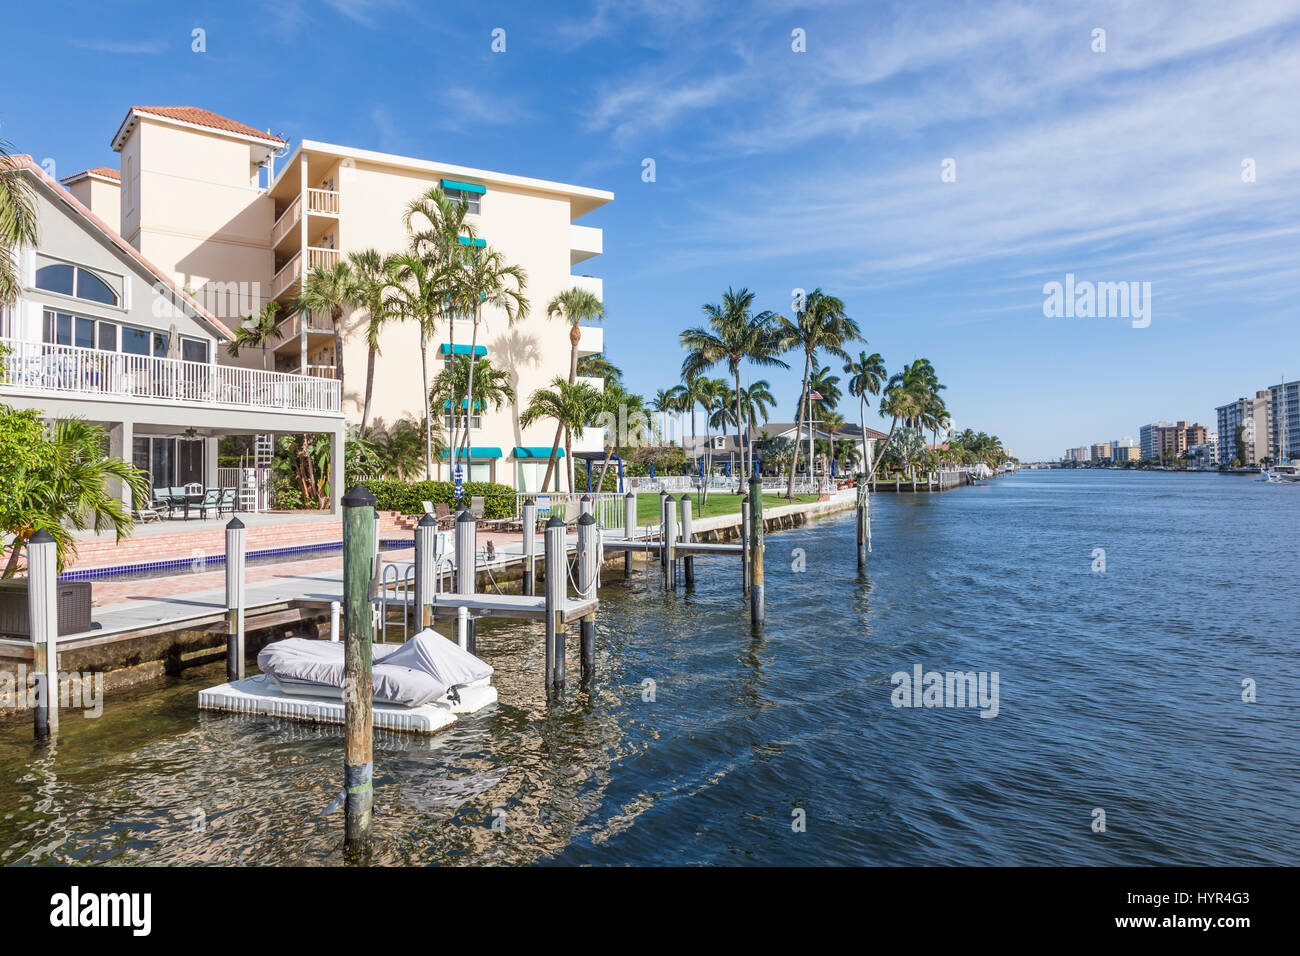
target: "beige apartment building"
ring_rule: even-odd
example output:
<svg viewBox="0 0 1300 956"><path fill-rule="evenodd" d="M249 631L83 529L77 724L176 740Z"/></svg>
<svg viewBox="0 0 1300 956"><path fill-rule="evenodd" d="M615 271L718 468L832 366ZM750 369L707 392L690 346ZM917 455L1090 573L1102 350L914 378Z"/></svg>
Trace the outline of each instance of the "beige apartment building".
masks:
<svg viewBox="0 0 1300 956"><path fill-rule="evenodd" d="M1274 459L1275 452L1272 442L1272 422L1273 418L1272 395L1269 390L1259 390L1253 398L1240 398L1233 402L1216 408L1218 444L1218 457L1220 464L1230 464L1236 459L1241 467L1254 467L1262 464L1265 458Z"/></svg>
<svg viewBox="0 0 1300 956"><path fill-rule="evenodd" d="M1112 456L1111 447L1111 443L1106 442L1092 444L1090 451L1090 460L1094 462L1098 462L1110 460Z"/></svg>
<svg viewBox="0 0 1300 956"><path fill-rule="evenodd" d="M253 348L234 361L222 351L219 362L318 378L336 378L333 327L328 315L290 315L305 276L314 268L332 266L353 251L372 248L383 254L402 251L408 244L402 215L409 202L436 186L467 201L477 238L526 270L530 315L511 327L501 311L485 305L479 322L477 352L508 372L517 397L511 405L474 416L468 479L498 481L526 490L539 490L555 427L546 420L524 429L519 420L531 393L569 370L568 324L547 318L545 305L561 291L578 285L603 299L603 283L581 264L604 251L602 230L575 222L613 199L607 191L307 140L290 150L283 138L197 107L131 107L110 144L122 159L119 181L104 167L63 181L99 218L115 223L126 240L232 328L271 299L281 304L279 334L265 355ZM420 335L414 325L393 324L380 334L371 421L382 426L422 414ZM364 311L344 316L342 410L350 423L361 420L367 358ZM429 345L431 379L449 358L452 338L445 325ZM603 329L584 325L579 355L603 351ZM604 441L599 429L575 436L574 451L599 451ZM462 320L454 327L455 351L467 355L474 323ZM439 477L451 477L450 462L445 451Z"/></svg>

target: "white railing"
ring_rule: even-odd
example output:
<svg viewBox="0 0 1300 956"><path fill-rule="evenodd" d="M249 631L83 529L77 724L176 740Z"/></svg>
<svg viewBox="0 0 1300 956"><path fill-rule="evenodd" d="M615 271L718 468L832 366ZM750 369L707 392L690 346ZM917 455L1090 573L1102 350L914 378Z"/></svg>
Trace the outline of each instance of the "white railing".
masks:
<svg viewBox="0 0 1300 956"><path fill-rule="evenodd" d="M639 493L658 493L663 490L673 494L684 492L698 493L701 489L701 479L695 475L650 476L626 477L624 481L625 489ZM761 478L764 494L785 494L788 487L788 477L766 475ZM737 492L739 483L738 478L713 475L708 484L710 492ZM820 478L812 480L796 476L794 494L817 494L823 491ZM826 488L832 490L835 483L844 478L834 479L827 477ZM748 491L748 478L744 490Z"/></svg>
<svg viewBox="0 0 1300 956"><path fill-rule="evenodd" d="M257 512L266 510L270 507L271 469L267 468L218 467L217 472L217 486L222 489L233 488L237 490L238 510L246 512Z"/></svg>
<svg viewBox="0 0 1300 956"><path fill-rule="evenodd" d="M2 338L0 344L9 354L0 355L0 388L42 392L75 393L108 399L140 399L156 402L229 406L274 411L340 413L340 383L328 379L252 369Z"/></svg>
<svg viewBox="0 0 1300 956"><path fill-rule="evenodd" d="M303 331L312 332L333 333L334 329L332 318L328 313L318 312L311 312L307 313L295 312L281 321L277 327L280 334L280 343L288 342L295 338Z"/></svg>
<svg viewBox="0 0 1300 956"><path fill-rule="evenodd" d="M299 195L293 201L277 219L272 230L272 246L278 245L280 241L301 218L301 198Z"/></svg>
<svg viewBox="0 0 1300 956"><path fill-rule="evenodd" d="M270 298L275 299L293 284L299 277L301 273L302 258L301 253L295 253L292 258L281 267L275 274L272 280Z"/></svg>
<svg viewBox="0 0 1300 956"><path fill-rule="evenodd" d="M339 215L339 193L335 191L316 188L308 188L307 193L307 208L310 213L335 215Z"/></svg>
<svg viewBox="0 0 1300 956"><path fill-rule="evenodd" d="M543 524L553 516L558 516L567 523L576 522L581 514L582 499L589 496L585 493L535 493L516 493L515 515L520 518L523 513L522 506L525 499L536 501L538 523ZM624 495L616 493L591 493L593 516L600 528L624 531Z"/></svg>
<svg viewBox="0 0 1300 956"><path fill-rule="evenodd" d="M339 250L319 247L308 247L308 271L319 268L329 269L339 262L340 256Z"/></svg>

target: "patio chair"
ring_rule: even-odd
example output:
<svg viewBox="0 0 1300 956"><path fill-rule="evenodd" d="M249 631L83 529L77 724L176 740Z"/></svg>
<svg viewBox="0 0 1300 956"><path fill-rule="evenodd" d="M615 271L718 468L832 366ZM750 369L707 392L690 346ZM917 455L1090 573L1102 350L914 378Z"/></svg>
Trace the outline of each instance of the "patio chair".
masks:
<svg viewBox="0 0 1300 956"><path fill-rule="evenodd" d="M216 488L209 488L204 493L202 500L196 504L201 520L207 518L207 512L211 510L219 517L220 516L221 490Z"/></svg>
<svg viewBox="0 0 1300 956"><path fill-rule="evenodd" d="M423 514L435 514L433 503L427 500L422 500L421 503L423 511Z"/></svg>
<svg viewBox="0 0 1300 956"><path fill-rule="evenodd" d="M160 521L164 516L160 508L165 507L161 502L150 501L132 510L133 519L142 523L147 523L155 521Z"/></svg>
<svg viewBox="0 0 1300 956"><path fill-rule="evenodd" d="M451 513L449 504L442 502L438 502L434 507L434 512L440 530L449 530L455 527L455 516Z"/></svg>
<svg viewBox="0 0 1300 956"><path fill-rule="evenodd" d="M185 507L185 500L183 489L172 488L156 489L151 505L155 508L166 508L167 512L166 517L170 518L174 517L176 510Z"/></svg>
<svg viewBox="0 0 1300 956"><path fill-rule="evenodd" d="M223 512L233 514L237 506L237 489L233 488L226 488L221 490L221 495L218 507L218 517Z"/></svg>
<svg viewBox="0 0 1300 956"><path fill-rule="evenodd" d="M483 519L485 512L485 500L484 496L472 496L469 509L472 515L477 519Z"/></svg>

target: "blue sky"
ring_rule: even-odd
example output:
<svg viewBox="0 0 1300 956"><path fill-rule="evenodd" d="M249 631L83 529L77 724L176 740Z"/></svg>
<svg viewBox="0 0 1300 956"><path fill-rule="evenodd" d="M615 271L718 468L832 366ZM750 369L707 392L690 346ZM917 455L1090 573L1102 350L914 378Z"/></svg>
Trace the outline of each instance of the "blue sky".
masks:
<svg viewBox="0 0 1300 956"><path fill-rule="evenodd" d="M634 389L650 394L675 382L682 357L676 336L730 285L756 290L761 307L787 313L793 287L839 294L891 369L924 355L943 379L955 425L995 432L1023 459L1057 458L1066 446L1133 436L1144 421L1187 418L1213 426L1213 407L1300 372L1297 281L1300 275L1300 2L987 3L753 3L731 6L661 0L572 4L558 15L532 3L427 4L411 0L227 3L24 4L7 13L10 82L0 97L0 134L66 175L89 166L118 164L107 143L130 104L198 105L280 133L610 189L617 199L581 222L604 228L606 253L582 266L605 279L608 354ZM1125 318L1045 318L1043 285L1068 273L1095 282L1151 282L1151 324L1139 329ZM770 380L787 419L797 390L797 368L753 373ZM206 30L207 52L190 51L195 27ZM506 52L490 50L495 28L505 29ZM655 159L656 181L642 182L643 159ZM806 53L791 49L795 29L805 31ZM1242 181L1244 160L1254 161L1255 182ZM940 177L948 158L955 160L956 181ZM1097 28L1105 30L1105 52L1093 52Z"/></svg>

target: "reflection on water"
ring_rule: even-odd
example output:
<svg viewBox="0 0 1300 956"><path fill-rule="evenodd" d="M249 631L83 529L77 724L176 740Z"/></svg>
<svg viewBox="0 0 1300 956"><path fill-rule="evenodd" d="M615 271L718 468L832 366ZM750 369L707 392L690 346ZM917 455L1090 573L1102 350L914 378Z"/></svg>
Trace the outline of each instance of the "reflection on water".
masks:
<svg viewBox="0 0 1300 956"><path fill-rule="evenodd" d="M599 624L597 686L547 707L540 626L480 624L480 650L496 667L501 704L430 739L376 732L375 863L1280 863L1295 860L1297 798L1292 778L1300 750L1291 727L1300 672L1291 643L1294 591L1281 545L1300 532L1295 490L1213 476L1039 473L937 496L877 495L868 576L856 572L852 519L847 515L767 538L768 625L761 639L751 637L734 562L700 558L695 593L666 598L650 573L625 582L620 571L606 570ZM322 816L341 786L342 730L261 718L196 713L196 691L224 678L216 664L141 690L109 694L100 721L66 713L57 745L34 745L28 717L0 720L0 863L341 863L342 813ZM918 663L928 668L999 671L1001 712L990 721L973 710L893 709L890 675ZM1260 703L1241 702L1240 681L1257 680ZM1108 833L1091 833L1091 812L1107 809ZM1090 571L1094 547L1107 550L1107 573ZM806 573L791 569L795 547L806 549ZM807 832L790 827L796 809L806 812ZM571 672L576 672L576 627L570 633ZM1213 609L1250 608L1239 620Z"/></svg>

